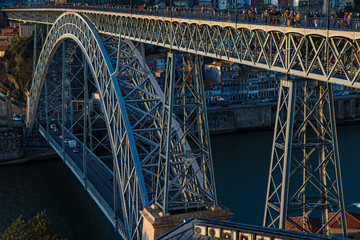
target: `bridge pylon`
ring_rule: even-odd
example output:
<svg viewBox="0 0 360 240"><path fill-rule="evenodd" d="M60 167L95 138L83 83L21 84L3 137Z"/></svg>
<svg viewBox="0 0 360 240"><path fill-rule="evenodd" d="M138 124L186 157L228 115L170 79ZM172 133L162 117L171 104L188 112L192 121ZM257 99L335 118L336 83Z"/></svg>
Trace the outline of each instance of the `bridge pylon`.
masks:
<svg viewBox="0 0 360 240"><path fill-rule="evenodd" d="M281 81L274 134L269 175L263 226L307 232L314 232L319 234L332 235L330 226L338 221L342 229L343 236L347 237L344 201L335 117L332 84L313 81L287 80L287 78ZM320 227L315 229L309 225L318 219Z"/></svg>
<svg viewBox="0 0 360 240"><path fill-rule="evenodd" d="M230 221L232 215L228 209L223 209L218 206L216 194L213 164L211 152L210 139L206 110L206 105L203 82L202 69L202 56L185 53L176 53L168 52L167 62L164 95L160 126L161 130L155 203L141 212L144 218L143 229L143 239L154 239L180 224L185 219L197 217Z"/></svg>

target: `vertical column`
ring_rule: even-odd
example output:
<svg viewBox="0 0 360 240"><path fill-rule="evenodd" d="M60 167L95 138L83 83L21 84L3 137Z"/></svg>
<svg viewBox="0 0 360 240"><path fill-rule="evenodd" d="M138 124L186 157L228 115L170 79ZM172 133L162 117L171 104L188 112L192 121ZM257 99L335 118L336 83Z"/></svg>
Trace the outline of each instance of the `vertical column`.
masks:
<svg viewBox="0 0 360 240"><path fill-rule="evenodd" d="M33 62L33 77L36 69L37 59L37 43L38 39L36 38L38 38L37 33L38 35L38 27L36 23L34 26L34 47Z"/></svg>
<svg viewBox="0 0 360 240"><path fill-rule="evenodd" d="M291 152L292 138L293 128L294 116L295 94L295 88L294 81L284 81L283 84L287 83L286 84L289 89L288 96L288 109L286 123L286 130L284 142L285 142L285 146L283 166L282 184L281 193L280 213L279 228L284 229L286 228L287 210L288 205L289 185L289 179L291 160Z"/></svg>
<svg viewBox="0 0 360 240"><path fill-rule="evenodd" d="M318 155L320 170L320 178L323 184L322 186L321 199L324 206L322 210L322 225L325 226L322 232L326 235L330 235L330 225L326 224L329 220L328 198L327 189L327 172L326 168L327 164L325 164L326 160L326 150L324 144L319 147ZM322 83L319 83L316 88L316 98L319 103L316 109L317 116L319 120L317 123L318 135L318 139L323 143L326 141L325 136L326 135L325 130L326 121L325 120L324 109L325 101L323 95L327 93L324 91L324 87Z"/></svg>
<svg viewBox="0 0 360 240"><path fill-rule="evenodd" d="M64 139L65 133L64 135L65 127L65 100L66 102L65 95L65 83L66 79L65 68L66 70L65 63L66 65L65 59L65 55L66 51L65 46L65 42L62 43L62 49L61 47L62 53L61 57L62 59L62 99L62 109L61 113L62 131L62 150L63 160L65 163L65 146Z"/></svg>
<svg viewBox="0 0 360 240"><path fill-rule="evenodd" d="M175 75L174 66L174 55L172 52L168 52L167 67L165 86L164 99L164 104L162 112L162 122L160 145L160 154L159 167L158 165L159 172L157 181L158 183L156 191L157 191L156 195L162 197L162 199L157 199L158 205L162 210L164 214L168 212L168 205L169 183L170 159L170 153L172 130L173 107L174 97L173 95L174 91L174 73ZM163 184L161 184L162 180L159 178L164 177Z"/></svg>
<svg viewBox="0 0 360 240"><path fill-rule="evenodd" d="M345 238L347 238L347 226L345 212L345 201L344 199L343 188L341 172L340 160L339 153L337 136L336 123L335 112L333 94L332 84L328 82L329 94L329 108L331 125L331 129L333 137L334 158L335 166L336 181L339 197L340 203L339 201L339 206L341 214L341 220L342 218L341 224L343 236Z"/></svg>
<svg viewBox="0 0 360 240"><path fill-rule="evenodd" d="M82 54L83 73L84 91L84 109L83 130L83 156L82 154L83 160L83 165L84 183L85 191L87 188L87 160L88 156L87 149L87 141L88 129L87 124L89 116L89 107L88 78L88 68L86 60L84 56L84 54Z"/></svg>

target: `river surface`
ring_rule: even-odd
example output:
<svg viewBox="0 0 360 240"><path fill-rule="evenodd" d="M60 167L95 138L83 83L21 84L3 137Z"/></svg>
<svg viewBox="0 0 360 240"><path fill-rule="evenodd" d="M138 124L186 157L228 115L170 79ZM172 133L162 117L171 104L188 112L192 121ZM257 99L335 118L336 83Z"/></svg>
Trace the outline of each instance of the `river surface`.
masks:
<svg viewBox="0 0 360 240"><path fill-rule="evenodd" d="M23 165L0 167L0 233L15 219L21 214L26 217L34 216L39 211L46 210L49 218L57 227L57 231L69 240L76 239L82 240L119 239L111 225L74 176L61 160L56 159L49 161ZM235 214L233 220L238 222L261 225L264 211L264 206L273 132L269 131L258 131L223 135L219 136L212 136L212 148L214 161L217 190L219 200ZM346 205L356 202L360 202L360 125L338 127L338 134L344 190Z"/></svg>

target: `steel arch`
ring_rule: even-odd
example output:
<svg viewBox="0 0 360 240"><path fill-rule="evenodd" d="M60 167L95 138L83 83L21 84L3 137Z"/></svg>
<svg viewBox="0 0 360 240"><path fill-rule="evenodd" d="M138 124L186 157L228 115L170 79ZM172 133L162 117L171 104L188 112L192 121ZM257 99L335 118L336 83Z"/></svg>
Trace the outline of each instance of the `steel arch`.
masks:
<svg viewBox="0 0 360 240"><path fill-rule="evenodd" d="M144 179L134 138L133 132L131 128L128 115L117 78L109 56L102 41L91 23L84 17L76 13L63 13L57 20L52 27L43 46L34 75L30 99L28 122L30 132L34 122L36 111L44 81L49 65L56 51L63 41L70 38L78 44L84 54L90 70L94 76L98 91L100 95L102 108L105 116L107 128L109 133L116 169L114 170L119 178L115 180L119 182L120 194L123 217L126 221L123 224L126 230L125 237L131 239L135 232L140 230L138 226L141 220L141 216L139 210L149 205L148 197L145 186ZM125 189L121 186L132 186Z"/></svg>

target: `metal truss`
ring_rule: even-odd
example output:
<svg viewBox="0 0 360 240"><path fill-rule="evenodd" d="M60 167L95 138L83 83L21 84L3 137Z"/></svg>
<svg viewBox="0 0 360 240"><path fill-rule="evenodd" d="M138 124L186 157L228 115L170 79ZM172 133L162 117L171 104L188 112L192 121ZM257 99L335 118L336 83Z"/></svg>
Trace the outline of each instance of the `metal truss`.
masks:
<svg viewBox="0 0 360 240"><path fill-rule="evenodd" d="M142 219L140 211L156 202L156 187L158 182L159 154L161 140L162 118L164 95L158 84L143 60L137 48L131 41L106 35L98 35L90 21L76 13L64 13L54 24L48 34L37 63L31 92L27 124L30 133L36 119L42 121L46 119L47 133L50 122L54 120L61 122L63 138L74 137L84 146L82 170L83 181L87 181L86 167L91 158L101 158L104 163L113 169L114 194L113 213L113 224L122 236L127 239L141 239ZM200 125L197 145L202 151L190 153L189 136L197 136L189 134L188 130L180 128L181 124L174 118L173 123L176 127L174 133L184 146L182 151L195 160L189 160L177 169L181 172L192 171L191 179L182 178L187 189L195 189L189 185L193 182L202 183L195 188L202 197L202 206L215 205L216 197L213 176L203 176L202 173L213 174L211 160L205 108L196 107L197 119ZM102 111L94 110L89 101L95 100L90 94L98 94ZM197 85L186 87L192 91L204 89L197 79ZM201 94L195 98L200 105L204 103ZM194 206L192 198L182 207ZM65 144L63 139L62 146L63 159L65 159ZM112 164L107 160L109 156L103 152L111 153ZM187 164L193 161L190 168Z"/></svg>
<svg viewBox="0 0 360 240"><path fill-rule="evenodd" d="M206 207L217 206L213 168L209 135L206 112L206 104L203 86L202 69L202 61L200 56L196 56L184 53L168 53L167 68L165 83L164 98L164 106L162 110L161 133L159 164L157 180L156 199L156 205L165 213L176 210L192 211ZM179 125L174 124L176 114ZM178 134L180 128L183 134L179 135ZM189 143L192 147L190 150Z"/></svg>
<svg viewBox="0 0 360 240"><path fill-rule="evenodd" d="M321 227L316 229L317 233L329 235L333 234L330 229L330 223L338 221L342 229L344 237L347 236L344 201L339 154L337 139L332 85L327 83L304 81L282 80L280 89L274 135L264 219L263 226L301 231L315 231L310 228L310 221L314 221L314 217L321 220ZM337 218L341 215L341 221Z"/></svg>
<svg viewBox="0 0 360 240"><path fill-rule="evenodd" d="M84 14L89 18L100 33L113 36L120 36L125 39L166 47L172 49L224 60L307 78L354 87L360 87L360 36L357 32L319 30L298 28L288 28L280 26L268 26L245 24L226 23L210 21L198 21L187 19L159 18L143 15L118 14L109 12L83 11L72 9ZM6 11L9 19L51 24L62 11L58 9L49 11L20 11Z"/></svg>

